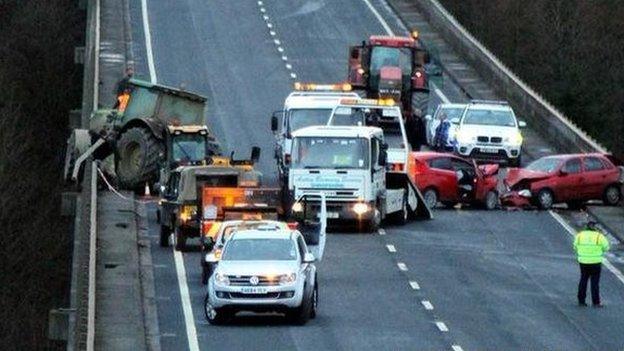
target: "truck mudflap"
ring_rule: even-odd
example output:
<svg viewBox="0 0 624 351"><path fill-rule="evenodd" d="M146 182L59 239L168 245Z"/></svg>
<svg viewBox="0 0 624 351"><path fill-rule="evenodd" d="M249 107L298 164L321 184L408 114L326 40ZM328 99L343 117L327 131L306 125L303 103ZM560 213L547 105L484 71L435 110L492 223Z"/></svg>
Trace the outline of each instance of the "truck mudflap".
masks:
<svg viewBox="0 0 624 351"><path fill-rule="evenodd" d="M323 256L326 241L327 219L327 213L326 198L324 194L320 194L320 211L318 214L318 221L303 220L300 224L299 230L303 235L307 245L317 261L321 261ZM299 202L306 202L306 195L296 200Z"/></svg>
<svg viewBox="0 0 624 351"><path fill-rule="evenodd" d="M398 172L386 172L386 187L389 189L407 189L407 194L408 206L411 213L415 218L422 219L433 219L433 214L426 204L422 195L422 194L415 184L411 181L406 173Z"/></svg>

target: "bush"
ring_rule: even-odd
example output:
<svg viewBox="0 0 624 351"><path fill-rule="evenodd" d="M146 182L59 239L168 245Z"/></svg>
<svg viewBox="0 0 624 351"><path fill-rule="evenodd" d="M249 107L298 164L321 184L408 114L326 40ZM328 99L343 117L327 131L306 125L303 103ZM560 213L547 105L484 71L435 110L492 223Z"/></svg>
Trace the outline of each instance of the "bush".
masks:
<svg viewBox="0 0 624 351"><path fill-rule="evenodd" d="M48 349L63 346L47 341L47 320L49 308L68 306L68 297L70 273L71 240L68 220L60 217L61 176L64 144L67 133L67 117L70 109L80 105L82 67L73 63L74 47L80 42L84 28L84 15L76 10L76 0L3 0L0 4L0 226L0 313L0 349Z"/></svg>

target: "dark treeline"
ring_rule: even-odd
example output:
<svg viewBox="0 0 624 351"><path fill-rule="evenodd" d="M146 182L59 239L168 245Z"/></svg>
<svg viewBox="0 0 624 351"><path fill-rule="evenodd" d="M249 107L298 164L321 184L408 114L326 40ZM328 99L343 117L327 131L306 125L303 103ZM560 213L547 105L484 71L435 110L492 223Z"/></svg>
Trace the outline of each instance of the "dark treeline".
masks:
<svg viewBox="0 0 624 351"><path fill-rule="evenodd" d="M507 0L441 0L446 8L474 35L518 75L591 135L618 155L624 154L624 0L533 0L529 1Z"/></svg>
<svg viewBox="0 0 624 351"><path fill-rule="evenodd" d="M74 47L82 42L84 27L84 13L76 8L78 0L0 0L0 350L58 349L63 345L46 341L48 309L68 306L71 245L68 220L60 217L61 176L64 144L67 133L67 117L70 109L80 106L82 66L74 65Z"/></svg>

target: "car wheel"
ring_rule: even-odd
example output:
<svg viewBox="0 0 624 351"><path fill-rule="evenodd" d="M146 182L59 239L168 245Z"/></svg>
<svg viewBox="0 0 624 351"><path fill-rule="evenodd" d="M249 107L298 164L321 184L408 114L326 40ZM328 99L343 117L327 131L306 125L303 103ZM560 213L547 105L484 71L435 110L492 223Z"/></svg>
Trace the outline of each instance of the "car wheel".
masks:
<svg viewBox="0 0 624 351"><path fill-rule="evenodd" d="M428 208L432 209L437 205L438 201L438 196L437 191L433 188L427 188L423 194L423 197L424 201Z"/></svg>
<svg viewBox="0 0 624 351"><path fill-rule="evenodd" d="M230 319L232 315L227 309L223 308L214 308L210 302L209 296L207 293L204 302L204 310L205 316L208 322L212 325L222 325Z"/></svg>
<svg viewBox="0 0 624 351"><path fill-rule="evenodd" d="M159 242L161 247L168 247L169 245L169 237L171 233L170 232L169 228L163 225L161 225L160 228L160 238Z"/></svg>
<svg viewBox="0 0 624 351"><path fill-rule="evenodd" d="M180 227L176 227L174 231L175 246L176 250L180 251L184 251L186 248L186 237L183 232L178 228Z"/></svg>
<svg viewBox="0 0 624 351"><path fill-rule="evenodd" d="M613 185L609 185L605 190L603 197L603 202L608 205L611 206L617 206L621 199L621 192L620 190L617 186Z"/></svg>
<svg viewBox="0 0 624 351"><path fill-rule="evenodd" d="M550 209L554 203L554 196L551 190L547 189L542 189L538 192L537 196L537 200L538 204L541 209L546 210Z"/></svg>
<svg viewBox="0 0 624 351"><path fill-rule="evenodd" d="M486 194L485 201L485 208L488 210L493 210L497 207L499 203L499 199L498 194L496 191L491 190Z"/></svg>
<svg viewBox="0 0 624 351"><path fill-rule="evenodd" d="M318 284L315 284L315 288L313 292L312 307L311 311L310 316L312 319L316 318L317 314L318 302Z"/></svg>
<svg viewBox="0 0 624 351"><path fill-rule="evenodd" d="M287 313L287 318L295 324L300 325L305 325L312 316L312 310L314 295L314 290L308 297L303 299L302 304L298 307L294 308Z"/></svg>

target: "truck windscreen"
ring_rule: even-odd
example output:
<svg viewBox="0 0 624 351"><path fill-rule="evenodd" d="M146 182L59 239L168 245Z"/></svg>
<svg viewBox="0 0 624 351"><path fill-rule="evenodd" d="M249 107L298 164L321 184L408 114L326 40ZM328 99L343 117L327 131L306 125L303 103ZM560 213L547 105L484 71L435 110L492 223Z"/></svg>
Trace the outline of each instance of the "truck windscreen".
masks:
<svg viewBox="0 0 624 351"><path fill-rule="evenodd" d="M206 156L206 143L205 136L197 134L182 134L173 136L172 155L173 161L182 162L182 161L191 162L204 160Z"/></svg>
<svg viewBox="0 0 624 351"><path fill-rule="evenodd" d="M299 137L294 139L292 151L292 168L298 168L313 169L317 168L326 169L367 169L369 166L369 143L367 139L359 138L329 137Z"/></svg>
<svg viewBox="0 0 624 351"><path fill-rule="evenodd" d="M288 132L291 133L308 126L325 125L329 119L332 109L291 109L288 114Z"/></svg>

